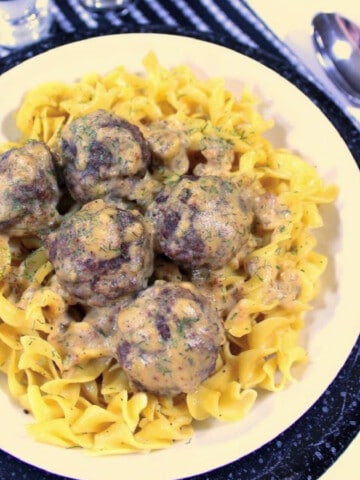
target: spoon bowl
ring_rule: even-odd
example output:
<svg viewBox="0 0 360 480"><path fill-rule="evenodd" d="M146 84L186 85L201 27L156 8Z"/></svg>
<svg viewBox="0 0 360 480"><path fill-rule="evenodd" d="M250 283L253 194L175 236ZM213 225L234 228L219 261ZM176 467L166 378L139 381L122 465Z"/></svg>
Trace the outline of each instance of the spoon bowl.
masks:
<svg viewBox="0 0 360 480"><path fill-rule="evenodd" d="M319 13L314 17L312 22L313 28L313 41L318 60L325 70L328 76L334 83L354 105L360 106L360 29L356 24L336 13Z"/></svg>

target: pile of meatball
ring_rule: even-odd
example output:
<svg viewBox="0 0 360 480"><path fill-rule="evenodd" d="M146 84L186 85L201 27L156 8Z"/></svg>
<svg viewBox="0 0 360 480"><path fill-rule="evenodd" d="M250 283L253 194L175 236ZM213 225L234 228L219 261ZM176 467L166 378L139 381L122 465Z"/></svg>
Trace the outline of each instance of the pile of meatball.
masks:
<svg viewBox="0 0 360 480"><path fill-rule="evenodd" d="M0 156L0 232L16 237L36 236L40 238L60 284L71 304L78 304L90 309L121 305L116 316L118 340L114 354L134 388L161 394L175 394L193 392L213 372L224 337L223 323L214 303L189 281L154 281L154 264L161 257L184 272L217 270L226 265L247 240L254 216L246 202L239 186L218 175L197 176L188 170L172 183L157 185L147 203L136 204L134 191L146 188L145 178L151 178L152 164L161 162L161 145L152 146L137 126L102 109L75 120L63 129L56 155L42 142L29 140L23 147L9 150ZM65 213L58 209L65 195L73 206Z"/></svg>

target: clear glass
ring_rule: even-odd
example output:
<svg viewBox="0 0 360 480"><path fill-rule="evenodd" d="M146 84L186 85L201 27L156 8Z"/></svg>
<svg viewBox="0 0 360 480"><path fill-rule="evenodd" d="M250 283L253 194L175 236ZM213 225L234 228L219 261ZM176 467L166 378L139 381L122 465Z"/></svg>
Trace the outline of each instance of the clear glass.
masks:
<svg viewBox="0 0 360 480"><path fill-rule="evenodd" d="M49 0L0 0L0 45L12 49L19 48L30 44L40 40L48 35L52 22Z"/></svg>
<svg viewBox="0 0 360 480"><path fill-rule="evenodd" d="M81 0L81 3L86 7L90 9L97 10L114 9L118 9L125 8L130 4L128 3L132 3L131 0Z"/></svg>

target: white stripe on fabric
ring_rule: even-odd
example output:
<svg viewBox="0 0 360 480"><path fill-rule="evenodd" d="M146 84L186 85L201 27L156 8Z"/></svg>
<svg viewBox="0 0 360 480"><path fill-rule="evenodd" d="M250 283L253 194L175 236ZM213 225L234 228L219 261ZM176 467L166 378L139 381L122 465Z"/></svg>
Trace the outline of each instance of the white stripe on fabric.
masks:
<svg viewBox="0 0 360 480"><path fill-rule="evenodd" d="M149 24L149 21L145 16L136 6L130 2L130 4L126 7L128 12L130 15L137 23L142 24Z"/></svg>
<svg viewBox="0 0 360 480"><path fill-rule="evenodd" d="M210 28L197 14L184 0L171 0L178 8L198 30L203 31L210 31Z"/></svg>
<svg viewBox="0 0 360 480"><path fill-rule="evenodd" d="M0 48L0 58L4 58L11 53L11 50L3 47L1 45Z"/></svg>
<svg viewBox="0 0 360 480"><path fill-rule="evenodd" d="M68 2L71 7L72 7L74 11L86 25L87 27L92 28L96 28L98 27L98 23L91 15L87 10L80 5L78 1L74 0L69 0Z"/></svg>
<svg viewBox="0 0 360 480"><path fill-rule="evenodd" d="M117 14L111 11L110 11L105 14L105 17L109 22L110 23L115 26L119 26L123 25L123 22L120 17L116 15Z"/></svg>
<svg viewBox="0 0 360 480"><path fill-rule="evenodd" d="M227 17L221 8L215 3L211 0L199 0L203 5L214 17L222 26L228 33L239 41L247 44L253 47L258 48L255 42L239 28L232 20Z"/></svg>
<svg viewBox="0 0 360 480"><path fill-rule="evenodd" d="M167 25L176 26L178 25L177 21L173 18L169 12L156 0L147 0L147 5L164 21Z"/></svg>
<svg viewBox="0 0 360 480"><path fill-rule="evenodd" d="M50 9L53 16L56 22L58 23L62 30L69 33L75 31L75 29L73 25L67 18L59 8L52 2L50 2Z"/></svg>

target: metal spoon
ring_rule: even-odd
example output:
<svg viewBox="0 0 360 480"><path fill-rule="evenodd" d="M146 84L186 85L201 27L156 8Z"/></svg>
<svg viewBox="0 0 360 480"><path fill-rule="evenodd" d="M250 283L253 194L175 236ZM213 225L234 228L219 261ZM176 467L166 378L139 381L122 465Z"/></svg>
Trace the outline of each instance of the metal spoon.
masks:
<svg viewBox="0 0 360 480"><path fill-rule="evenodd" d="M354 105L360 106L360 28L352 22L336 13L319 13L314 17L312 22L313 28L313 40L319 62L324 68L328 76L333 82L345 95Z"/></svg>

